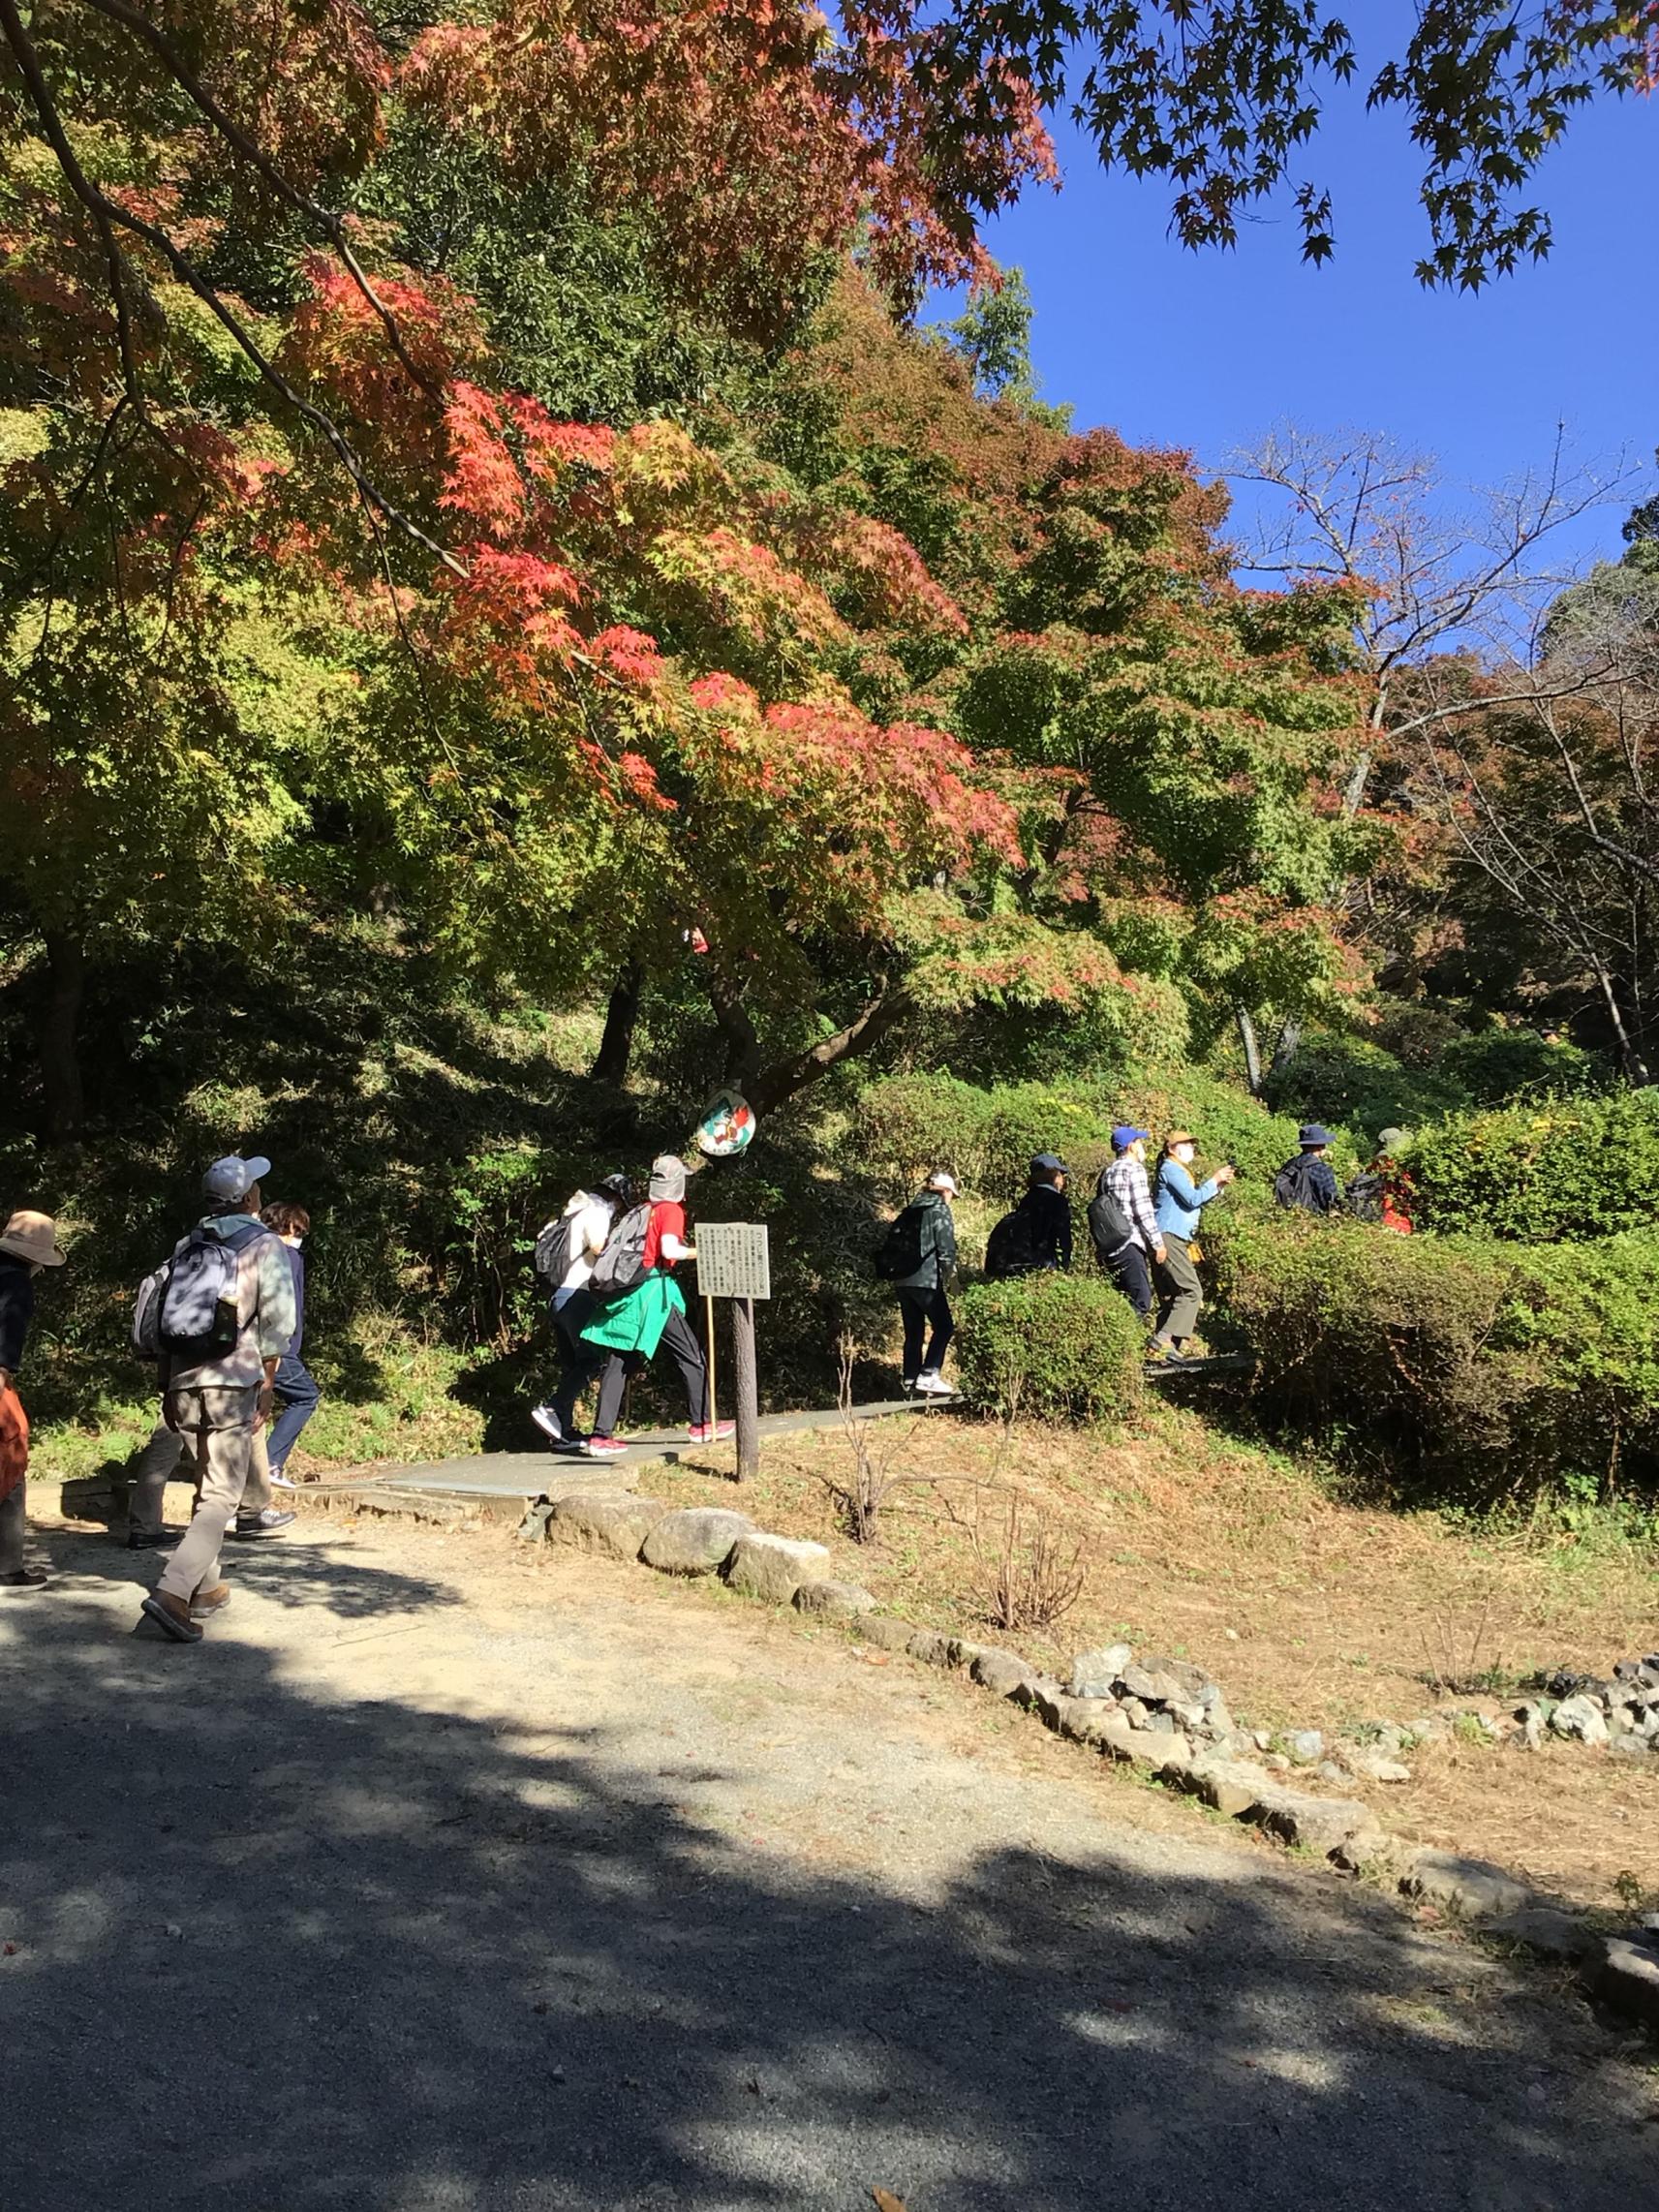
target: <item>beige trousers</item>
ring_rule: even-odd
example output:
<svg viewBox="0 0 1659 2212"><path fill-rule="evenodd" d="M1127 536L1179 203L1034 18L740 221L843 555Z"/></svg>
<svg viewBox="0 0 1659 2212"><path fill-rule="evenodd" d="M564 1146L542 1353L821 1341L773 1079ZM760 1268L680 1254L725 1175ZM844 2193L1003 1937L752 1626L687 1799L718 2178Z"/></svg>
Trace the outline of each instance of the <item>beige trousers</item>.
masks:
<svg viewBox="0 0 1659 2212"><path fill-rule="evenodd" d="M262 1429L258 1420L259 1387L182 1390L171 1395L170 1407L189 1460L193 1463L197 1490L196 1508L189 1527L169 1560L158 1584L159 1591L189 1601L200 1589L216 1586L220 1579L220 1551L227 1530L254 1482L256 1455L263 1461Z"/></svg>
<svg viewBox="0 0 1659 2212"><path fill-rule="evenodd" d="M159 1419L150 1439L128 1472L128 1520L130 1528L147 1533L159 1532L164 1523L164 1499L167 1483L183 1478L187 1463L193 1480L198 1472L185 1439ZM251 1472L240 1511L261 1512L272 1503L267 1450L268 1425L262 1425L256 1430Z"/></svg>

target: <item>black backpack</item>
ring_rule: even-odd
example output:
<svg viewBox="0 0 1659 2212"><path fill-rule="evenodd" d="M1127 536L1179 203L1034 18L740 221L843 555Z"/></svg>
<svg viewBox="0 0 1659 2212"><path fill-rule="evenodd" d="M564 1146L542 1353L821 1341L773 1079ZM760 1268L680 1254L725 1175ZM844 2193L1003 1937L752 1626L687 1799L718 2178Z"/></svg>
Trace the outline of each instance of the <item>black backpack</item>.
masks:
<svg viewBox="0 0 1659 2212"><path fill-rule="evenodd" d="M654 1207L647 1202L629 1211L615 1226L596 1264L587 1288L597 1302L618 1298L636 1287L647 1274L643 1255Z"/></svg>
<svg viewBox="0 0 1659 2212"><path fill-rule="evenodd" d="M1087 1221L1097 1258L1103 1264L1134 1241L1136 1232L1133 1224L1117 1198L1103 1181L1087 1211Z"/></svg>
<svg viewBox="0 0 1659 2212"><path fill-rule="evenodd" d="M987 1280L996 1281L1015 1278L1039 1271L1043 1264L1035 1248L1033 1216L1028 1205L1023 1202L997 1222L987 1241L984 1273Z"/></svg>
<svg viewBox="0 0 1659 2212"><path fill-rule="evenodd" d="M1289 1210L1299 1209L1321 1214L1325 1210L1317 1191L1317 1181L1314 1171L1318 1163L1314 1155L1301 1153L1277 1170L1273 1186L1275 1199L1280 1207Z"/></svg>
<svg viewBox="0 0 1659 2212"><path fill-rule="evenodd" d="M1384 1213L1384 1179L1380 1173L1367 1171L1355 1176L1347 1185L1344 1196L1348 1212L1358 1220L1369 1223L1381 1223Z"/></svg>
<svg viewBox="0 0 1659 2212"><path fill-rule="evenodd" d="M581 1217L591 1200L591 1194L584 1191L575 1195L583 1202L579 1208L545 1224L537 1236L533 1263L536 1275L550 1291L560 1288L576 1258Z"/></svg>
<svg viewBox="0 0 1659 2212"><path fill-rule="evenodd" d="M923 1265L928 1208L912 1201L889 1225L873 1257L873 1269L877 1279L888 1282L900 1282L917 1274Z"/></svg>

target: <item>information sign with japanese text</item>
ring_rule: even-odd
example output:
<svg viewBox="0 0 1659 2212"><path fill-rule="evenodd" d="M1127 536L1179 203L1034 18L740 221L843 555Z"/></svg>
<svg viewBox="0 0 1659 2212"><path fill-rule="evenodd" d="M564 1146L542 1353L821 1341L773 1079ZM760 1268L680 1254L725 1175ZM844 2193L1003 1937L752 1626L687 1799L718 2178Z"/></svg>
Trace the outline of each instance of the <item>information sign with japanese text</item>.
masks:
<svg viewBox="0 0 1659 2212"><path fill-rule="evenodd" d="M701 1222L696 1229L698 1293L703 1297L770 1300L768 1229L761 1224Z"/></svg>

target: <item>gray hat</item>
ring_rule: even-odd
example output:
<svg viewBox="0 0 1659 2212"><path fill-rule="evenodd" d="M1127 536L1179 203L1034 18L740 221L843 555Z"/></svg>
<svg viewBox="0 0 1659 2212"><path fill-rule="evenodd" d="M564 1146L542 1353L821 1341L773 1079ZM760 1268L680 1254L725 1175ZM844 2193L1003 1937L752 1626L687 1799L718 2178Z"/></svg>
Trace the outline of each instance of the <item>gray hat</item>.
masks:
<svg viewBox="0 0 1659 2212"><path fill-rule="evenodd" d="M654 1202L681 1202L685 1197L688 1172L684 1161L675 1155L663 1154L653 1160L647 1195Z"/></svg>
<svg viewBox="0 0 1659 2212"><path fill-rule="evenodd" d="M261 1154L248 1159L233 1154L215 1159L203 1176L201 1185L203 1195L218 1203L240 1201L270 1172L271 1162Z"/></svg>
<svg viewBox="0 0 1659 2212"><path fill-rule="evenodd" d="M1330 1131L1321 1124L1311 1123L1302 1125L1299 1130L1299 1145L1302 1150L1322 1149L1329 1147L1335 1143L1335 1139Z"/></svg>
<svg viewBox="0 0 1659 2212"><path fill-rule="evenodd" d="M1380 1150L1384 1152L1393 1153L1405 1140L1405 1130L1397 1126L1384 1127L1379 1133L1377 1142Z"/></svg>

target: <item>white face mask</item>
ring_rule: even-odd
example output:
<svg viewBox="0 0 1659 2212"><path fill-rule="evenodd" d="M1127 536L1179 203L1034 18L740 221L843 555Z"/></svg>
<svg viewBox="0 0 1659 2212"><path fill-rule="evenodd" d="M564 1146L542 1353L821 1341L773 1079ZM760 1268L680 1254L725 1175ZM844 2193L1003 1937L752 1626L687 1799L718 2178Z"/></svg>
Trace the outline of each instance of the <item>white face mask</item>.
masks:
<svg viewBox="0 0 1659 2212"><path fill-rule="evenodd" d="M1182 1165L1190 1165L1195 1156L1195 1146L1188 1144L1184 1144L1176 1148L1174 1156Z"/></svg>
<svg viewBox="0 0 1659 2212"><path fill-rule="evenodd" d="M295 1249L301 1248L303 1242L302 1237L294 1235L284 1236L282 1241L288 1245Z"/></svg>

